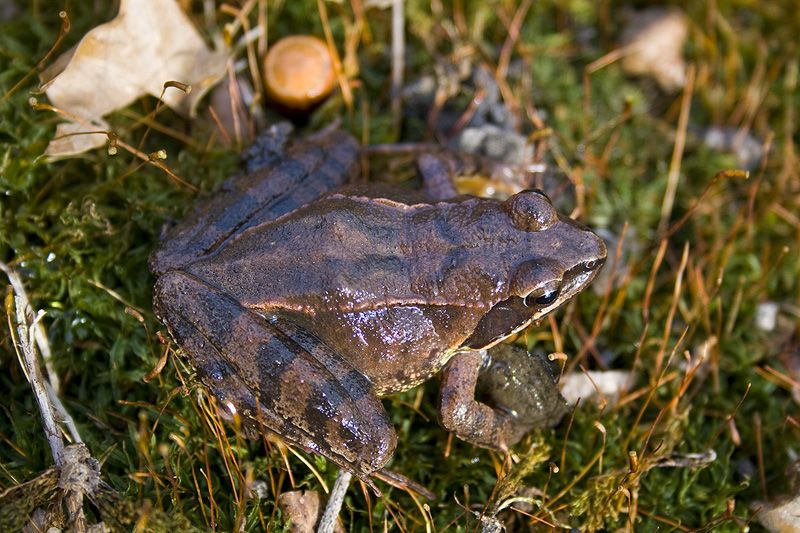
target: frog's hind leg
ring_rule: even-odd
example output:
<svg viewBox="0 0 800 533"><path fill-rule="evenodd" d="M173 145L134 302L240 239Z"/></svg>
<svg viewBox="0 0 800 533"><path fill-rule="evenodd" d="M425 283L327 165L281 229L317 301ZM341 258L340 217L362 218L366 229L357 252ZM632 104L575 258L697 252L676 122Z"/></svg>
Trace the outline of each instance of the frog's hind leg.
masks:
<svg viewBox="0 0 800 533"><path fill-rule="evenodd" d="M456 182L459 177L480 176L484 178L487 184L482 193L473 190L472 194L503 199L531 186L533 173L541 170L536 166L507 163L477 154L453 151L420 155L417 164L422 181L425 194L433 199L441 201L448 200L459 196Z"/></svg>
<svg viewBox="0 0 800 533"><path fill-rule="evenodd" d="M366 476L384 465L392 455L396 444L396 433L370 382L345 361L319 341L312 344L313 337L292 326L281 328L241 305L231 297L199 279L179 271L173 271L159 278L154 291L154 311L167 327L202 381L221 402L257 429L261 429L328 458L374 487Z"/></svg>
<svg viewBox="0 0 800 533"><path fill-rule="evenodd" d="M445 153L423 154L417 159L417 164L423 184L423 189L426 195L436 200L447 200L458 195L453 179L457 176L467 173L472 169L473 164L478 160L470 158L462 158L460 154Z"/></svg>
<svg viewBox="0 0 800 533"><path fill-rule="evenodd" d="M233 177L198 205L196 209L166 235L149 256L149 269L158 277L168 270L180 268L223 247L227 241L250 227L269 222L317 199L324 194L353 181L360 173L360 147L355 138L339 130L329 130L308 141L293 143L280 158L274 158L271 164L259 167L250 172Z"/></svg>

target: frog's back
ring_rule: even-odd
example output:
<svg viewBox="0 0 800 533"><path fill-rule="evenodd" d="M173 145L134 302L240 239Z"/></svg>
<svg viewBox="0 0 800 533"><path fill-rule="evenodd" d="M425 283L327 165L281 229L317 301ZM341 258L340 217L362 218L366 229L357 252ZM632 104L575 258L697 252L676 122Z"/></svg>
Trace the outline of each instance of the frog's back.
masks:
<svg viewBox="0 0 800 533"><path fill-rule="evenodd" d="M448 216L453 217L453 204L408 204L390 199L333 194L284 216L273 222L249 229L232 240L217 254L187 267L187 271L215 283L251 308L296 310L312 314L321 309L353 310L412 304L450 305L455 301L468 306L484 307L492 303L485 294L471 294L475 287L497 286L496 283L469 283L451 287L438 283L438 279L449 282L460 279L445 270L469 269L474 280L481 261L476 248L470 252L461 235L452 231ZM462 211L474 210L474 206L463 206Z"/></svg>
<svg viewBox="0 0 800 533"><path fill-rule="evenodd" d="M393 208L359 209L359 202L337 195L303 207L275 221L247 230L232 240L217 254L187 267L186 271L215 282L250 308L283 308L299 310L341 305L343 299L370 301L379 295L374 287L382 287L383 294L407 294L408 275L402 236L396 229L402 225L403 213Z"/></svg>

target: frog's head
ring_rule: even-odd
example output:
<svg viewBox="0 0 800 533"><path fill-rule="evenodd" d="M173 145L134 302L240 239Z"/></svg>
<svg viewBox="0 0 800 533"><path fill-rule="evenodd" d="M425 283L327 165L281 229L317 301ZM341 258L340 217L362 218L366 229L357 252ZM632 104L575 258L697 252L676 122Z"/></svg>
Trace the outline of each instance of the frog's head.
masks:
<svg viewBox="0 0 800 533"><path fill-rule="evenodd" d="M556 212L547 196L539 190L525 190L511 197L503 205L515 229L528 233L527 244L519 262L512 269L508 282L509 296L496 304L485 314L465 344L474 349L485 348L526 327L541 320L587 287L602 267L607 255L605 244L594 232L577 222Z"/></svg>

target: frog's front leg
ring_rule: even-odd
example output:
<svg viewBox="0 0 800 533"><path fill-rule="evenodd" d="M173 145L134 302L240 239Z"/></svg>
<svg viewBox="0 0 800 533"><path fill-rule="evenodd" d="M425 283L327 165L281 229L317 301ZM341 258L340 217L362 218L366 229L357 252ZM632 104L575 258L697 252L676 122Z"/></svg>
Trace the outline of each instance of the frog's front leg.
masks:
<svg viewBox="0 0 800 533"><path fill-rule="evenodd" d="M516 430L511 415L475 400L475 391L482 365L486 354L485 350L477 351L470 350L456 354L443 369L438 405L438 415L440 425L461 439L477 446L504 451L519 440L524 433Z"/></svg>
<svg viewBox="0 0 800 533"><path fill-rule="evenodd" d="M264 430L328 458L374 487L366 476L383 466L392 455L396 444L395 431L370 382L351 365L309 334L289 324L272 323L239 303L229 295L202 280L181 271L171 271L160 278L154 289L154 312L170 331L202 381L220 401L257 429Z"/></svg>
<svg viewBox="0 0 800 533"><path fill-rule="evenodd" d="M559 392L547 366L538 356L527 353L524 349L505 344L500 344L488 350L463 352L453 357L444 369L439 401L439 414L440 424L463 440L482 447L505 451L534 427L547 427L557 424L568 408ZM493 407L475 400L476 388L480 388L487 400L492 403Z"/></svg>

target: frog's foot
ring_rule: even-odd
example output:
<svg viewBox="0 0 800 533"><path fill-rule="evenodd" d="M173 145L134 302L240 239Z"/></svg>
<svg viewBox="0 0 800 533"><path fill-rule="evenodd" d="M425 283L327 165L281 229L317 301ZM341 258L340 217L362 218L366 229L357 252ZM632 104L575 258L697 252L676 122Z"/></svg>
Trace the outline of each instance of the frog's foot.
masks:
<svg viewBox="0 0 800 533"><path fill-rule="evenodd" d="M438 413L440 425L461 439L477 446L508 452L508 446L514 445L531 427L517 423L510 414L477 401L475 397L475 390L486 351L467 351L456 354L444 368L439 398Z"/></svg>
<svg viewBox="0 0 800 533"><path fill-rule="evenodd" d="M425 194L437 200L447 200L458 196L457 179L463 177L479 177L478 181L472 180L473 183L484 183L482 194L476 185L467 185L466 189L472 194L503 199L531 187L534 173L542 171L540 165L523 165L504 162L504 158L499 153L500 159L466 152L451 151L421 155L416 162L423 183Z"/></svg>
<svg viewBox="0 0 800 533"><path fill-rule="evenodd" d="M486 168L480 157L465 153L443 152L434 154L423 154L416 160L423 183L423 189L426 195L437 200L446 200L459 196L453 180L459 176L478 173Z"/></svg>
<svg viewBox="0 0 800 533"><path fill-rule="evenodd" d="M433 154L423 154L417 159L417 164L423 183L424 192L430 197L439 200L447 200L458 196L458 191L455 184L455 179L462 176L479 175L493 178L497 175L500 179L509 172L504 169L508 166L479 155L463 152L441 152Z"/></svg>
<svg viewBox="0 0 800 533"><path fill-rule="evenodd" d="M319 341L312 345L312 336L293 327L280 327L243 306L226 293L186 273L173 270L159 279L154 290L154 311L167 327L202 381L224 405L255 427L326 457L374 487L367 476L384 465L392 456L396 443L396 435L390 420L369 381L349 364Z"/></svg>
<svg viewBox="0 0 800 533"><path fill-rule="evenodd" d="M488 350L488 360L484 362L484 368L478 380L478 389L483 397L493 405L511 414L521 426L545 428L555 426L569 410L568 404L559 391L548 364L541 356L529 353L523 348L501 342Z"/></svg>
<svg viewBox="0 0 800 533"><path fill-rule="evenodd" d="M282 121L273 124L260 133L251 146L242 155L242 163L246 172L253 172L261 168L265 168L278 162L285 152L287 147L292 139L294 127L289 121Z"/></svg>

